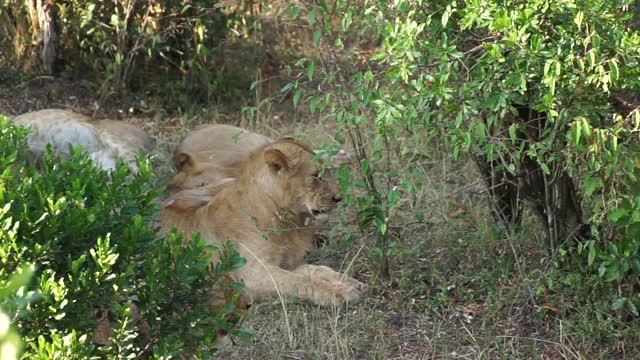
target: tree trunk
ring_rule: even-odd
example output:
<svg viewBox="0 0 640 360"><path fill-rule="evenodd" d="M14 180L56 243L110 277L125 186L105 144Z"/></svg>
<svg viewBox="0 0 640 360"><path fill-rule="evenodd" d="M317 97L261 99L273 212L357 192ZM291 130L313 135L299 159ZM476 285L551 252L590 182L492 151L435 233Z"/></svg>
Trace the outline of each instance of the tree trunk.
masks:
<svg viewBox="0 0 640 360"><path fill-rule="evenodd" d="M548 251L551 253L564 243L584 236L586 228L582 221L582 212L573 180L565 170L560 159L546 164L549 169L550 174L545 174L537 161L530 158L524 150L521 158L514 158L513 153L507 154L501 154L500 160L489 161L484 155L477 156L476 161L485 177L486 183L493 200L494 213L497 221L511 225L521 225L523 207L525 203L529 204L545 228L543 234ZM519 109L519 116L504 122L506 127L515 121L523 125L518 135L520 141L531 143L537 142L546 125L546 116L521 105ZM506 167L509 163L515 166L516 172L510 172Z"/></svg>
<svg viewBox="0 0 640 360"><path fill-rule="evenodd" d="M582 221L582 212L573 180L558 162L547 164L551 174L545 174L538 163L534 159L524 158L521 163L524 175L521 182L521 189L528 202L532 204L536 214L541 221L545 228L544 237L550 254L560 246L570 241L578 239L584 235L585 226Z"/></svg>
<svg viewBox="0 0 640 360"><path fill-rule="evenodd" d="M37 1L42 5L39 9L39 16L42 35L42 47L40 55L43 71L46 75L53 75L55 70L55 65L58 54L58 38L56 22L57 22L57 10L55 5L52 0L43 5L41 0Z"/></svg>
<svg viewBox="0 0 640 360"><path fill-rule="evenodd" d="M524 205L524 199L521 195L517 177L506 169L496 160L491 161L483 154L481 153L476 155L475 160L485 180L486 185L492 200L492 211L495 221L499 224L506 226L514 225L519 226L522 221L522 216Z"/></svg>
<svg viewBox="0 0 640 360"><path fill-rule="evenodd" d="M55 66L58 55L58 44L57 9L53 0L49 0L46 4L43 0L26 0L31 26L33 40L37 43L38 54L43 73L47 75L53 75L55 72Z"/></svg>

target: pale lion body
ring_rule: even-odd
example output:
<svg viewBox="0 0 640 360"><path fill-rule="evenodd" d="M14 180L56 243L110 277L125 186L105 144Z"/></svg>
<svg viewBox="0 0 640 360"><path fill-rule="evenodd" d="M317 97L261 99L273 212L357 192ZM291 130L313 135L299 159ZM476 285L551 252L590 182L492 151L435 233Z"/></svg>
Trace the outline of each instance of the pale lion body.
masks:
<svg viewBox="0 0 640 360"><path fill-rule="evenodd" d="M177 173L169 183L168 188L170 192L174 193L181 190L196 189L206 186L220 184L237 177L241 166L249 157L250 153L273 142L271 138L238 127L227 125L201 125L189 134L176 149L174 157ZM332 166L344 165L352 160L351 155L342 150L331 158Z"/></svg>
<svg viewBox="0 0 640 360"><path fill-rule="evenodd" d="M107 120L93 120L87 116L70 111L57 109L46 109L18 115L12 121L20 126L29 126L33 129L27 137L29 159L35 161L46 151L47 144L51 145L54 151L64 156L69 156L69 145L76 147L80 146L98 166L104 169L115 169L117 158L122 157L133 171L137 170L135 159L137 153L142 150L147 150L151 147L152 139L145 132L133 125L121 121Z"/></svg>
<svg viewBox="0 0 640 360"><path fill-rule="evenodd" d="M307 147L290 139L283 139L254 150L238 168L237 176L205 187L199 195L189 191L179 193L165 206L161 215L161 224L166 231L174 226L188 234L199 232L206 241L220 247L228 240L232 241L242 256L247 259L247 264L231 275L235 280L244 282L246 294L253 300L279 295L284 297L293 296L309 299L319 304L336 304L344 300L354 300L362 297L367 289L366 285L346 275L335 271L328 267L306 264L303 255L312 248L314 229L307 225L324 216L339 201L337 185L333 178L321 175L320 163L312 161L315 153Z"/></svg>
<svg viewBox="0 0 640 360"><path fill-rule="evenodd" d="M216 184L236 177L239 172L239 168L248 158L251 151L267 145L273 141L269 138L237 127L226 125L204 125L197 128L186 137L177 149L174 157L177 173L168 184L168 189L173 192Z"/></svg>

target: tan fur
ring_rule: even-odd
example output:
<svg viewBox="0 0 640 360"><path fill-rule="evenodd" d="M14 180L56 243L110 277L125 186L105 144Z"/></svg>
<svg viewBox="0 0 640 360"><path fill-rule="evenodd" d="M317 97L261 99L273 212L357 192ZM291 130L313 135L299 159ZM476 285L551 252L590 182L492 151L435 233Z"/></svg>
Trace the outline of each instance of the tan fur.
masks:
<svg viewBox="0 0 640 360"><path fill-rule="evenodd" d="M187 236L198 231L207 242L220 246L228 240L232 241L242 256L247 259L247 264L231 276L237 281L244 281L246 294L253 300L280 295L285 297L296 296L314 301L319 304L337 304L344 300L360 299L368 289L366 285L344 274L339 273L325 266L305 264L304 255L312 247L314 230L310 225L325 216L325 212L331 210L339 200L337 182L328 174L322 174L320 163L312 161L315 153L307 147L291 139L283 139L252 151L242 165L238 166L237 177L227 180L221 185L210 185L200 189L190 190L176 194L166 205L161 214L161 225L166 232L174 226L185 232Z"/></svg>
<svg viewBox="0 0 640 360"><path fill-rule="evenodd" d="M271 138L237 127L226 125L201 125L188 135L176 150L174 157L177 173L167 186L170 193L175 193L182 190L197 188L212 184L218 184L226 179L231 179L238 176L240 166L248 159L250 153L273 142ZM340 166L352 162L352 156L341 149L338 154L332 157L332 166Z"/></svg>
<svg viewBox="0 0 640 360"><path fill-rule="evenodd" d="M227 125L204 125L197 128L186 137L177 149L174 157L177 173L168 185L168 190L173 193L186 189L193 189L207 185L218 183L228 179L237 177L240 165L248 159L250 152L273 142L270 138L239 128Z"/></svg>
<svg viewBox="0 0 640 360"><path fill-rule="evenodd" d="M139 128L121 121L106 120L92 120L84 115L65 110L55 109L46 109L22 114L12 120L19 126L30 126L33 130L27 137L29 158L35 162L46 150L46 145L50 144L55 151L64 156L69 156L68 148L70 144L75 147L80 146L94 161L97 165L105 169L114 169L117 157L122 157L133 171L137 170L135 158L138 151L151 149L152 139Z"/></svg>

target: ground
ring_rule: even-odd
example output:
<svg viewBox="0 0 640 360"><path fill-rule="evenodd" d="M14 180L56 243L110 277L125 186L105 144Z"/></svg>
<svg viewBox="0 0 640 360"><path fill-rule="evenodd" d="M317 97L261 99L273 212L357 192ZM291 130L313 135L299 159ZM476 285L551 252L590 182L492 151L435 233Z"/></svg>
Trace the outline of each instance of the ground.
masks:
<svg viewBox="0 0 640 360"><path fill-rule="evenodd" d="M330 225L322 234L319 248L309 254L309 262L331 266L371 285L369 298L336 308L315 306L305 302L266 302L252 305L241 326L253 335L249 341L234 339L221 348L219 358L230 359L584 359L638 358L640 343L637 321L609 311L609 303L591 301L599 296L590 292L582 271L570 272L575 264L547 256L541 239L535 237L537 225L530 216L520 229L506 229L496 226L490 213L486 188L472 161L464 158L455 160L436 140L416 148L413 163L425 179L416 182L416 192L405 198L392 217L391 279L376 279L371 252L375 240L371 233L361 232L355 224L353 209L337 209ZM173 172L172 152L183 137L198 124L223 123L244 127L272 137L291 136L317 147L331 142L334 130L320 115L300 112L279 90L282 83L267 81L280 75L279 59L268 58L255 79L266 79L251 97L235 102L222 102L183 112L165 109L162 99L148 99L133 95L115 98L99 98L96 85L90 82L49 77L24 77L20 72L0 66L0 113L10 116L50 107L68 109L99 118L108 117L134 123L155 137L154 163L159 183L165 183ZM272 108L251 118L241 109L269 96L273 97ZM293 48L290 44L275 44L273 54L280 48ZM266 21L262 27L274 26Z"/></svg>
<svg viewBox="0 0 640 360"><path fill-rule="evenodd" d="M553 304L544 303L547 295L541 293L540 281L551 266L542 251L543 247L535 238L496 229L490 216L484 187L471 161L456 160L425 148L425 155L420 164L425 180L413 199L407 199L406 208L424 213L424 221L411 221L409 212L394 214L393 240L398 244L392 257L392 276L390 280L376 279L368 258L373 240L371 234L362 234L353 224L353 215L348 208L337 210L330 230L323 233L324 245L309 255L309 262L332 266L372 285L372 291L368 299L336 308L315 306L309 303L277 301L255 304L246 316L242 327L253 335L249 342L237 339L221 348L220 358L239 359L412 359L538 358L545 359L580 358L588 342L580 343L571 326L553 318L558 310ZM249 121L239 109L208 110L192 116L168 115L161 110L145 108L136 98L116 105L105 102L98 108L95 93L78 82L42 77L0 88L0 113L11 115L47 107L66 108L93 116L117 118L137 124L156 138L155 162L160 181L165 181L172 173L171 153L182 137L195 126L202 123L227 123L246 127L270 136L292 135L316 146L330 142L330 133L320 120L307 117L303 120L295 111L264 114L261 123Z"/></svg>

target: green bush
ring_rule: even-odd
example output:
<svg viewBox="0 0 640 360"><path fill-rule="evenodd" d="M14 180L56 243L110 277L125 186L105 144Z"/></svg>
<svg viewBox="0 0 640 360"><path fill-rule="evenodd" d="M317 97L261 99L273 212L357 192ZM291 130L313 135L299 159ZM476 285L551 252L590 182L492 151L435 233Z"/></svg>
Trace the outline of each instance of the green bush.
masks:
<svg viewBox="0 0 640 360"><path fill-rule="evenodd" d="M193 354L204 356L215 352L216 328L232 332L233 326L226 321L234 311L239 289L235 284L227 291L229 302L214 312L207 303L215 298L211 291L227 272L237 269L244 261L234 249L227 247L222 255L223 260L213 268L210 253L216 249L197 237L185 244L180 234L173 232L158 240L157 231L147 226L157 211L155 200L159 192L153 185L149 162L139 161L140 173L132 174L122 162L111 174L100 170L77 148L70 160L58 158L49 151L38 169L26 167L21 152L24 147L24 129L17 128L0 117L0 289L7 287L11 275L24 266L34 265L36 270L30 287L20 287L0 298L0 308L7 313L24 340L26 357L40 359L107 357L130 358L141 356L164 358Z"/></svg>
<svg viewBox="0 0 640 360"><path fill-rule="evenodd" d="M142 1L120 0L97 1L89 0L73 0L55 3L57 54L53 73L95 81L101 88L101 95L122 94L129 90L146 91L154 95L168 97L175 95L185 102L191 101L205 103L220 95L223 85L219 80L227 75L216 54L226 35L228 15L223 12L218 1L195 0L187 3L163 0L146 0ZM28 2L10 0L0 5L0 50L0 57L14 68L22 68L31 73L38 73L40 45L42 34L36 8L36 1Z"/></svg>
<svg viewBox="0 0 640 360"><path fill-rule="evenodd" d="M492 192L497 217L511 228L520 226L525 202L541 226L540 236L549 255L570 254L572 259L580 259L605 288L617 282L618 293L611 309L625 309L636 317L640 303L636 285L640 270L640 193L638 189L640 114L637 95L640 90L640 26L636 2L625 0L546 1L446 0L442 1L337 2L329 7L325 1L315 1L303 10L292 5L288 11L307 18L318 53L318 59L301 59L296 65L303 70L284 90L294 89L294 105L305 104L340 123L340 134L352 142L359 166L356 178L346 174L344 188L360 188L346 200L358 208L361 225L373 224L379 237L374 255L381 260L380 274L389 273L385 257L394 251L386 231L401 197L410 197L415 178L409 165L404 169L394 165L390 157L409 164L419 145L432 140L455 157L464 156L477 159ZM353 55L364 46L376 49L363 67ZM354 46L353 33L367 34ZM340 17L340 26L335 26L335 15Z"/></svg>
<svg viewBox="0 0 640 360"><path fill-rule="evenodd" d="M5 304L10 298L12 302L22 302L29 301L34 293L26 294L22 291L22 295L17 297L15 295L16 291L22 287L28 285L34 271L34 266L28 266L18 269L8 282L4 282L4 286L0 291L0 304ZM14 360L18 358L18 354L22 346L22 341L11 325L9 318L0 307L0 358L7 360Z"/></svg>

